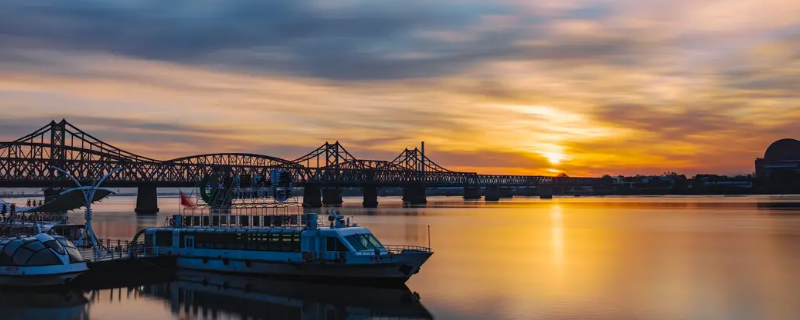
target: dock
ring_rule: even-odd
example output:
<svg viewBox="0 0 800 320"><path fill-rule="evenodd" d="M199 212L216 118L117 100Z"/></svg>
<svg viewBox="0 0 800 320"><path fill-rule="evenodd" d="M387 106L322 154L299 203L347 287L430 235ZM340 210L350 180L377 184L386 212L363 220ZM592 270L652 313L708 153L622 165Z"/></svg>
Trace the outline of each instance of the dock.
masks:
<svg viewBox="0 0 800 320"><path fill-rule="evenodd" d="M110 250L101 250L100 254L91 248L80 248L79 250L87 263L89 270L76 279L72 285L83 288L100 289L120 287L126 287L164 282L174 280L176 268L176 257L164 251L160 252L155 248L146 248L140 243L134 243L127 241L116 241L104 240L103 244Z"/></svg>

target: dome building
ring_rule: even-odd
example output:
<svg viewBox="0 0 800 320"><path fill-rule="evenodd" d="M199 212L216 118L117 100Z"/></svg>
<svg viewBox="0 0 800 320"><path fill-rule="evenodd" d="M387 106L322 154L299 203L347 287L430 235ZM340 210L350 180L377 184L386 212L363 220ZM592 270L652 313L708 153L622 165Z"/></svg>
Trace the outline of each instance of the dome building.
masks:
<svg viewBox="0 0 800 320"><path fill-rule="evenodd" d="M800 186L800 141L788 138L775 141L766 150L763 158L759 158L755 160L755 166L756 176L763 184L766 188L775 192L792 192Z"/></svg>

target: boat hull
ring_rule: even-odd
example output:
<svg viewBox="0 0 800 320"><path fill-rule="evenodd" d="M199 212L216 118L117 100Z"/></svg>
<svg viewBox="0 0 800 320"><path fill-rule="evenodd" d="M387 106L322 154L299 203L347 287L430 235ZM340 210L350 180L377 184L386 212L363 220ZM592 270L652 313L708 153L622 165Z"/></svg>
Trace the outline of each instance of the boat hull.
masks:
<svg viewBox="0 0 800 320"><path fill-rule="evenodd" d="M88 270L86 263L74 263L76 264L33 267L0 267L0 286L30 287L66 285Z"/></svg>
<svg viewBox="0 0 800 320"><path fill-rule="evenodd" d="M177 268L182 269L249 275L256 275L317 281L393 285L403 284L414 274L418 272L421 265L430 257L432 253L421 253L403 256L395 255L394 261L381 263L352 264L328 262L300 262L260 261L256 260L196 257L181 256L177 258Z"/></svg>

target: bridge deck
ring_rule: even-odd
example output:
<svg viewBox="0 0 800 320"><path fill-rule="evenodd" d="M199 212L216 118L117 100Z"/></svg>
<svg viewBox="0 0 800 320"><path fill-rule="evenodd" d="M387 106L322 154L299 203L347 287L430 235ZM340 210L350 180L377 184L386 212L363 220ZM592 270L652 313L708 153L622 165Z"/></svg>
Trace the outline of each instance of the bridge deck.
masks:
<svg viewBox="0 0 800 320"><path fill-rule="evenodd" d="M82 182L89 182L119 166L124 169L111 175L104 185L111 187L135 187L144 186L167 187L192 187L209 175L265 177L274 170L285 171L290 174L295 186L312 185L330 187L399 187L414 186L437 187L500 186L591 186L608 183L605 179L538 176L498 175L483 175L472 172L451 171L435 163L421 149L405 150L391 161L357 159L338 142L325 144L306 155L293 160L288 160L266 155L239 153L204 154L163 161L138 155L113 146L96 138L63 120L59 122L54 121L30 134L10 142L0 142L0 187L50 187L56 184L72 184L51 167L56 166L74 175Z"/></svg>

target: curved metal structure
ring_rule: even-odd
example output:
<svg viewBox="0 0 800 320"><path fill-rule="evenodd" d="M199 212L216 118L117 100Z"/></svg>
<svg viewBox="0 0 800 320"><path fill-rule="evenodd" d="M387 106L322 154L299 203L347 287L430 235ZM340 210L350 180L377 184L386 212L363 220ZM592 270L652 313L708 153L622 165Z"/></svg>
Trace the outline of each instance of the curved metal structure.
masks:
<svg viewBox="0 0 800 320"><path fill-rule="evenodd" d="M197 155L162 161L128 152L104 142L63 120L59 122L54 121L28 135L10 142L0 143L0 187L43 187L72 184L63 175L50 167L55 166L63 169L82 183L88 182L95 177L110 174L104 185L119 187L133 187L145 185L164 187L191 187L210 173L223 173L229 175L259 175L274 169L282 169L291 173L297 186L312 184L320 186L353 187L368 185L392 187L416 186L441 187L498 185L502 186L591 186L604 183L600 178L578 178L534 176L482 175L472 172L457 172L446 169L427 158L420 149L405 150L392 161L358 159L350 153L338 142L326 143L304 156L291 160L264 155L244 153L225 153ZM119 171L111 173L110 167L122 167Z"/></svg>

